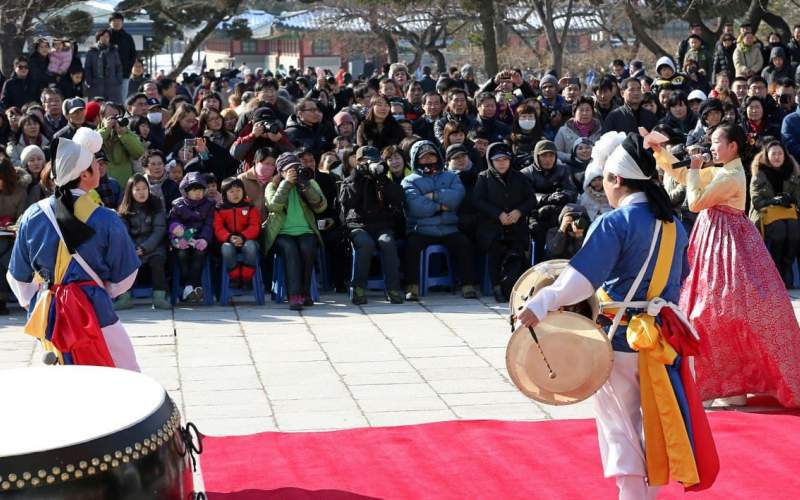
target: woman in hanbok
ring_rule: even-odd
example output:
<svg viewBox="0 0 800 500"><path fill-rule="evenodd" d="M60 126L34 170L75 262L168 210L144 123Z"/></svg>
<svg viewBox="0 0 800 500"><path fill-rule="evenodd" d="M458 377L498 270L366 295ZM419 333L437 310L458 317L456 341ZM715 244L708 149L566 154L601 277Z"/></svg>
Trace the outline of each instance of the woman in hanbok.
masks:
<svg viewBox="0 0 800 500"><path fill-rule="evenodd" d="M658 166L687 188L688 209L699 213L692 232L688 252L689 274L682 288L680 306L701 338L701 355L695 359L697 385L703 400L730 397L729 404L744 404L747 393L770 394L786 407L800 407L800 330L785 286L757 230L744 213L747 186L741 156L746 140L743 131L735 125L722 124L712 134L712 152L716 166L702 169L702 160L695 156L689 169L672 167L677 160L661 145L652 145Z"/></svg>

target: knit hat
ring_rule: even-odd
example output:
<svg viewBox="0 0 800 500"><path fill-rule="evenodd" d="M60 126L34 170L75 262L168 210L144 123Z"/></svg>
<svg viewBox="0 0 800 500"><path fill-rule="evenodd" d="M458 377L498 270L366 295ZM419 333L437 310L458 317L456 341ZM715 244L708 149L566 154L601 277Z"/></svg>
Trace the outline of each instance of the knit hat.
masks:
<svg viewBox="0 0 800 500"><path fill-rule="evenodd" d="M724 108L722 102L718 99L712 98L704 101L701 105L700 109L700 113L701 119L705 118L707 114L713 111L718 111L724 115Z"/></svg>
<svg viewBox="0 0 800 500"><path fill-rule="evenodd" d="M549 73L542 77L542 78L539 84L540 89L541 88L548 84L551 84L557 87L558 87L558 81L556 77Z"/></svg>
<svg viewBox="0 0 800 500"><path fill-rule="evenodd" d="M358 163L363 159L368 159L366 160L376 162L380 161L380 153L376 147L370 146L361 146L356 152L355 158Z"/></svg>
<svg viewBox="0 0 800 500"><path fill-rule="evenodd" d="M85 110L85 114L86 120L91 122L95 120L99 114L100 110L100 104L95 101L91 101L86 104Z"/></svg>
<svg viewBox="0 0 800 500"><path fill-rule="evenodd" d="M394 78L394 75L400 71L405 72L408 76L409 72L408 69L406 65L402 63L394 63L390 65L389 72L389 78Z"/></svg>
<svg viewBox="0 0 800 500"><path fill-rule="evenodd" d="M299 157L293 153L283 153L276 159L276 166L278 171L283 171L293 166L301 164Z"/></svg>
<svg viewBox="0 0 800 500"><path fill-rule="evenodd" d="M674 73L676 70L675 65L671 57L667 56L662 56L664 57L659 58L656 64L656 73L658 73L659 69L663 66L665 65L670 67L673 71Z"/></svg>
<svg viewBox="0 0 800 500"><path fill-rule="evenodd" d="M534 156L538 158L538 156L542 154L547 152L551 152L557 155L557 149L554 143L549 140L543 139L536 144L534 148Z"/></svg>
<svg viewBox="0 0 800 500"><path fill-rule="evenodd" d="M34 156L40 157L44 159L45 157L44 153L40 147L36 145L27 145L22 151L20 157L21 161L23 165L27 163L28 159Z"/></svg>
<svg viewBox="0 0 800 500"><path fill-rule="evenodd" d="M343 123L348 122L355 125L355 120L349 112L345 111L339 111L333 118L334 123L337 128Z"/></svg>

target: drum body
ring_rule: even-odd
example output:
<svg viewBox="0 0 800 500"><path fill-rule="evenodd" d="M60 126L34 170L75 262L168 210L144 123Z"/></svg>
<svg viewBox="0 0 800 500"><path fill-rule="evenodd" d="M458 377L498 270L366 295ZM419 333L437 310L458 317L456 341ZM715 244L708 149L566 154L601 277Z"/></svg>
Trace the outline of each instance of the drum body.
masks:
<svg viewBox="0 0 800 500"><path fill-rule="evenodd" d="M17 384L30 387L32 383L38 385L38 404L16 408L7 423L0 416L0 424L17 425L17 433L11 440L9 430L0 430L0 438L10 439L7 445L0 444L0 499L138 500L151 499L168 499L183 500L194 498L191 460L180 433L180 414L177 407L161 386L151 379L140 374L119 369L81 366L51 366L0 371L0 386ZM111 385L118 389L112 394L103 392ZM102 384L85 384L91 380L105 380Z"/></svg>

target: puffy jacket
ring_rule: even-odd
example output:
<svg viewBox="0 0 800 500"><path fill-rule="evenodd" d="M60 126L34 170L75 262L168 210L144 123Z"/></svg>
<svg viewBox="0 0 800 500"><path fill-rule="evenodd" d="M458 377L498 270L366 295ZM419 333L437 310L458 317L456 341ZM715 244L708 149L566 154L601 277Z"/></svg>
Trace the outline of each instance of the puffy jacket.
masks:
<svg viewBox="0 0 800 500"><path fill-rule="evenodd" d="M285 132L289 140L298 148L310 148L318 159L324 151L332 150L332 142L335 135L333 128L330 123L323 121L313 126L302 123L294 114L287 121Z"/></svg>
<svg viewBox="0 0 800 500"><path fill-rule="evenodd" d="M470 116L468 112L462 115L456 115L448 111L447 111L434 123L434 133L437 140L441 144L444 140L444 129L449 121L453 121L462 124L466 132L467 133L477 126L474 118Z"/></svg>
<svg viewBox="0 0 800 500"><path fill-rule="evenodd" d="M134 201L129 212L121 215L121 220L125 225L132 240L136 246L142 248L143 254L140 258L145 263L150 257L158 255L166 258L167 254L166 243L166 219L165 210L159 201L158 208L153 214L148 214L142 205Z"/></svg>
<svg viewBox="0 0 800 500"><path fill-rule="evenodd" d="M629 105L625 104L615 109L608 114L603 125L603 131L607 132L610 131L630 133L631 132L638 132L638 127L643 127L649 131L657 124L657 116L650 111L641 107L634 111Z"/></svg>
<svg viewBox="0 0 800 500"><path fill-rule="evenodd" d="M792 156L796 158L800 158L800 105L796 110L785 117L782 123L781 130L781 140L784 145Z"/></svg>
<svg viewBox="0 0 800 500"><path fill-rule="evenodd" d="M128 179L134 172L132 165L132 161L140 158L145 152L144 146L136 134L131 131L126 129L122 135L112 134L110 129L104 128L100 128L98 131L103 139L103 150L108 158L108 175L114 178L122 185L126 184Z"/></svg>
<svg viewBox="0 0 800 500"><path fill-rule="evenodd" d="M712 79L715 80L717 74L723 71L727 72L731 80L735 75L735 68L733 62L733 54L735 49L735 45L731 45L727 50L724 46L720 45L717 49L714 55L713 66L712 73L713 71Z"/></svg>
<svg viewBox="0 0 800 500"><path fill-rule="evenodd" d="M781 193L785 193L789 195L794 204L800 206L800 167L793 158L789 157L785 160L790 171L786 176L780 192L776 192L772 184L763 171L766 168L771 168L756 163L758 159L754 160L753 174L749 185L751 201L751 205L749 217L755 224L759 224L763 215L761 210L771 205L771 199ZM764 156L760 153L757 158Z"/></svg>
<svg viewBox="0 0 800 500"><path fill-rule="evenodd" d="M527 241L529 236L527 220L532 210L536 208L537 204L532 185L527 180L522 173L511 168L502 176L493 167L489 159L494 143L487 151L488 169L479 174L472 195L472 202L479 212L479 223L477 231L478 246L487 251L492 242L502 238L508 238ZM501 213L509 213L516 209L521 212L521 216L515 224L508 226L503 226L498 219Z"/></svg>
<svg viewBox="0 0 800 500"><path fill-rule="evenodd" d="M559 160L563 162L569 161L572 156L573 145L577 139L581 137L574 125L574 118L570 118L565 125L559 128L554 141L558 150L557 155ZM594 143L599 139L603 132L603 128L601 122L596 118L592 118L592 130L588 138Z"/></svg>
<svg viewBox="0 0 800 500"><path fill-rule="evenodd" d="M245 240L254 240L259 236L261 225L261 218L259 210L246 201L243 201L236 205L232 205L226 201L215 213L213 223L216 240L220 243L228 242L231 236L235 235L241 237Z"/></svg>
<svg viewBox="0 0 800 500"><path fill-rule="evenodd" d="M184 196L174 201L169 216L169 224L177 223L183 225L185 229L193 229L196 231L194 239L204 239L208 243L212 243L213 233L213 220L214 216L215 202L208 198L204 197L199 200L190 200L185 197L185 187L199 178L197 173L187 174L187 175L181 183L181 190L184 194ZM204 180L201 184L205 185Z"/></svg>
<svg viewBox="0 0 800 500"><path fill-rule="evenodd" d="M769 64L765 66L761 72L761 76L767 81L767 85L771 85L773 82L777 82L784 78L793 79L795 75L795 67L790 62L785 50L782 47L778 46L771 49ZM772 62L777 56L783 59L783 65L781 69L777 69Z"/></svg>
<svg viewBox="0 0 800 500"><path fill-rule="evenodd" d="M764 65L763 58L759 45L754 43L751 47L744 46L744 43L739 43L733 53L733 62L735 70L735 76L739 76L748 77L752 74L759 74Z"/></svg>
<svg viewBox="0 0 800 500"><path fill-rule="evenodd" d="M557 161L553 168L547 171L540 168L538 164L538 158L534 158L532 164L521 171L531 184L535 192L536 199L540 205L551 204L562 206L567 203L574 203L577 198L577 189L572 181L569 169L567 166Z"/></svg>
<svg viewBox="0 0 800 500"><path fill-rule="evenodd" d="M346 180L341 184L340 199L342 216L349 230L363 228L369 231L378 231L392 229L399 226L403 219L403 190L398 184L385 177L374 179L359 173L354 169Z"/></svg>
<svg viewBox="0 0 800 500"><path fill-rule="evenodd" d="M442 236L458 232L458 210L465 196L465 189L457 175L449 171L440 171L432 175L425 175L420 168L418 163L420 149L426 145L434 148L439 158L439 165L443 166L444 160L438 148L430 141L419 141L411 147L411 165L415 172L404 178L401 184L405 195L407 226L409 232L416 232L422 235L431 236ZM441 205L446 206L448 210L442 212ZM432 193L432 200L424 195Z"/></svg>
<svg viewBox="0 0 800 500"><path fill-rule="evenodd" d="M285 223L289 192L293 189L299 189L298 187L284 179L277 186L274 181L267 184L265 196L268 212L267 220L262 226L262 238L264 240L263 251L266 255L271 248ZM321 238L314 215L324 212L327 207L327 202L317 182L312 179L308 183L304 191L300 192L300 201L302 206L304 217L309 226L322 244Z"/></svg>
<svg viewBox="0 0 800 500"><path fill-rule="evenodd" d="M96 46L89 49L86 55L85 64L84 79L86 84L87 92L90 96L102 96L106 98L115 100L120 99L120 88L123 77L124 78L119 54L114 46L101 49Z"/></svg>

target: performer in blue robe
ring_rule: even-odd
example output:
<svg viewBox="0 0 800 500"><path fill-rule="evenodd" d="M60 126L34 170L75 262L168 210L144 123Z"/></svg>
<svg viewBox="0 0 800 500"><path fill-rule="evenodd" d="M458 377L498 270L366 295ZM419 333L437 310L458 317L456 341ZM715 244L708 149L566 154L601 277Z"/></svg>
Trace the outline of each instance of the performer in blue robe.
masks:
<svg viewBox="0 0 800 500"><path fill-rule="evenodd" d="M115 212L100 205L94 190L99 180L99 169L93 163L93 150L103 142L97 133L88 129L79 129L75 137L87 146L63 138L59 143L54 163L56 194L28 208L21 218L17 238L13 249L7 278L20 304L29 311L25 331L41 340L46 350L54 353L60 363L106 365L139 371L133 347L112 306L112 299L129 289L134 282L140 262L125 227ZM57 345L75 347L70 350L60 350Z"/></svg>

